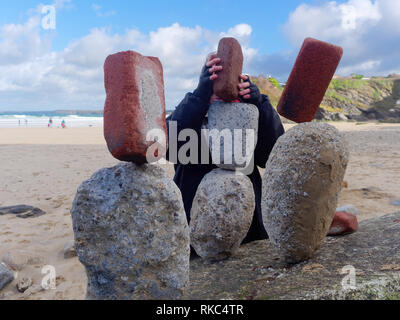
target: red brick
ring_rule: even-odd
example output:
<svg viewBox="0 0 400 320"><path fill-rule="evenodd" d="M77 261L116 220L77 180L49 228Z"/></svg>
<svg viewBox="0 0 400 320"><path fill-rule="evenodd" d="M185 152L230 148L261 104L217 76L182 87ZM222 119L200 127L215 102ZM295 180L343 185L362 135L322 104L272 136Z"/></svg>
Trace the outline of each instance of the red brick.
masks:
<svg viewBox="0 0 400 320"><path fill-rule="evenodd" d="M328 236L335 236L347 234L356 232L358 229L358 223L357 216L351 213L345 212L337 212L334 217Z"/></svg>
<svg viewBox="0 0 400 320"><path fill-rule="evenodd" d="M223 71L218 73L218 78L214 82L214 94L223 99L224 101L231 102L239 98L239 90L238 86L240 82L239 78L242 73L243 67L243 54L241 46L237 40L233 38L224 38L220 40L217 57L222 59L220 66L223 66Z"/></svg>
<svg viewBox="0 0 400 320"><path fill-rule="evenodd" d="M147 132L153 129L161 129L167 137L165 97L164 90L163 69L158 57L145 57L134 51L125 51L108 56L104 65L106 97L104 112L104 134L109 150L113 156L119 160L140 164L147 163L146 155L148 148L155 143L146 141ZM166 151L157 147L161 157Z"/></svg>
<svg viewBox="0 0 400 320"><path fill-rule="evenodd" d="M307 38L304 42L277 107L279 113L284 117L298 123L309 122L313 120L321 103L343 55L343 48L311 38Z"/></svg>

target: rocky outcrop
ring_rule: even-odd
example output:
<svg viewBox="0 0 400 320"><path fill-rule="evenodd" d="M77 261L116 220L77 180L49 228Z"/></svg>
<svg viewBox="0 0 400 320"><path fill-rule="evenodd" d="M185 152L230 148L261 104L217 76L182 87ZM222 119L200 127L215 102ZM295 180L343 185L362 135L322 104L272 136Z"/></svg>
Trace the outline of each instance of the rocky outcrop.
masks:
<svg viewBox="0 0 400 320"><path fill-rule="evenodd" d="M216 300L244 299L269 300L342 299L366 299L370 300L379 299L400 299L400 241L400 212L397 213L378 217L360 223L358 232L341 237L326 238L320 250L309 261L288 267L280 258L269 241L259 241L241 246L236 255L227 260L212 264L206 264L200 260L191 261L191 282L184 299L203 300L207 299ZM355 275L355 288L346 287L350 275Z"/></svg>
<svg viewBox="0 0 400 320"><path fill-rule="evenodd" d="M87 299L180 299L189 279L189 230L179 189L161 168L151 165L138 166L130 163L124 163L108 169L101 169L79 187L71 212L75 237L75 246L81 263L85 266L88 278Z"/></svg>
<svg viewBox="0 0 400 320"><path fill-rule="evenodd" d="M349 153L343 137L337 129L325 123L305 123L290 129L286 134L279 138L268 160L263 178L262 207L264 225L273 244L283 260L289 263L296 263L310 258L319 247L327 234L336 211L338 199L348 161Z"/></svg>
<svg viewBox="0 0 400 320"><path fill-rule="evenodd" d="M218 73L218 78L214 82L214 93L220 98L227 102L231 102L239 98L239 77L242 73L243 65L243 54L241 46L237 40L233 38L224 38L220 40L217 56L221 61L220 65L224 68L222 71Z"/></svg>
<svg viewBox="0 0 400 320"><path fill-rule="evenodd" d="M147 134L155 129L167 136L163 70L162 66L158 58L152 57L145 57L134 51L127 51L111 55L106 59L104 67L105 78L106 98L104 113L104 134L109 150L114 157L122 161L130 161L141 164L149 162L147 155L149 148L153 148L153 156L160 157L166 153L166 145L162 142L147 141Z"/></svg>
<svg viewBox="0 0 400 320"><path fill-rule="evenodd" d="M249 178L242 174L220 169L216 169L205 176L199 186L192 205L190 226L191 234L191 244L198 255L204 259L211 260L220 260L225 259L233 255L238 249L243 240L246 236L250 228L255 207L255 197L252 184Z"/></svg>
<svg viewBox="0 0 400 320"><path fill-rule="evenodd" d="M208 126L210 137L210 151L214 164L221 168L229 170L234 170L248 166L252 159L255 148L257 144L258 134L259 112L256 106L251 104L218 102L214 102L210 107L208 114Z"/></svg>

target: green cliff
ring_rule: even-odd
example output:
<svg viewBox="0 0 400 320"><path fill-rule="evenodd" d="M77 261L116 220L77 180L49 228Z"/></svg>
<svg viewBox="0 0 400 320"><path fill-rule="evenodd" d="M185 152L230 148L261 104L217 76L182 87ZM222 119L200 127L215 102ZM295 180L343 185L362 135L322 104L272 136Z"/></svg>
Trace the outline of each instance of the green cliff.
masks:
<svg viewBox="0 0 400 320"><path fill-rule="evenodd" d="M373 120L392 121L396 122L400 121L400 76L393 75L385 78L381 77L361 78L357 77L337 78L332 81L321 104L321 107L315 119L324 120L344 120L349 119L358 121L369 120ZM262 93L269 95L272 104L276 107L283 89L277 83L273 78L268 79L260 76L258 77L252 77L253 82L258 85Z"/></svg>

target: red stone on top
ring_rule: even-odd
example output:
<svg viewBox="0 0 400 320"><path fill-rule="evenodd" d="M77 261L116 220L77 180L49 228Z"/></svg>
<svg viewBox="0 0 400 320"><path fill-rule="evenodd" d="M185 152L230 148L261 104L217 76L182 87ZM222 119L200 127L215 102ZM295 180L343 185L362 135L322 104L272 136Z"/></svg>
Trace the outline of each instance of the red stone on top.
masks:
<svg viewBox="0 0 400 320"><path fill-rule="evenodd" d="M279 113L284 117L298 123L309 122L313 120L323 99L340 61L343 54L343 48L311 38L307 38L304 42L284 90L281 97L277 108Z"/></svg>
<svg viewBox="0 0 400 320"><path fill-rule="evenodd" d="M242 74L243 66L243 54L241 46L237 40L233 38L224 38L220 40L217 57L221 59L221 65L224 69L218 73L218 78L214 82L214 94L227 102L231 102L239 98L239 90L238 86L240 82L240 75Z"/></svg>
<svg viewBox="0 0 400 320"><path fill-rule="evenodd" d="M108 56L104 64L106 99L104 113L104 135L110 152L118 160L143 164L149 162L146 156L150 146L154 151L154 156L161 156L165 154L164 148L157 142L146 140L148 132L154 129L159 129L167 136L165 97L164 91L163 68L158 58L152 57L146 57L134 51L125 51Z"/></svg>

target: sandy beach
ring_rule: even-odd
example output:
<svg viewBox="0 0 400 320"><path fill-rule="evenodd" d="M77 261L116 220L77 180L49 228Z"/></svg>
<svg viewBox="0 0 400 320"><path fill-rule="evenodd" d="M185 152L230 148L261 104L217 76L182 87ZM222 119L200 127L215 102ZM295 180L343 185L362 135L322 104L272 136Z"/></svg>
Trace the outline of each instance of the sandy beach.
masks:
<svg viewBox="0 0 400 320"><path fill-rule="evenodd" d="M16 288L17 279L0 293L0 299L81 299L85 298L86 282L85 270L76 258L64 259L63 253L65 244L74 238L71 218L69 212L78 186L100 168L114 166L118 161L113 159L106 147L101 128L67 129L35 129L19 128L17 129L0 129L0 206L8 206L24 204L37 207L45 211L45 215L30 219L21 219L11 215L0 216L0 258L8 252L22 253L30 257L26 265L17 275L19 279L26 277L32 278L35 285L40 285L43 276L41 272L44 265L51 265L55 267L57 275L57 289L22 295ZM353 204L360 212L359 220L369 219L375 216L397 212L400 207L392 205L393 201L400 198L400 125L369 123L365 124L347 123L331 123L344 134L350 148L351 156L345 179L347 186L341 193L339 205ZM165 166L166 171L173 177L173 166Z"/></svg>

